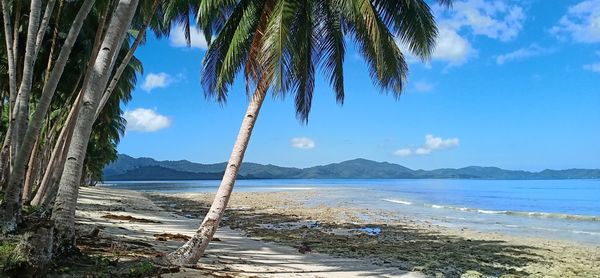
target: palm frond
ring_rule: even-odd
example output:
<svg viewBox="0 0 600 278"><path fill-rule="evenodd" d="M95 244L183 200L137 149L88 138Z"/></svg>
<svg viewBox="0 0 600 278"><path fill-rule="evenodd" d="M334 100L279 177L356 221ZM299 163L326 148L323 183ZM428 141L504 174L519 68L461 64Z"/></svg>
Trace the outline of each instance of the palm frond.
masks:
<svg viewBox="0 0 600 278"><path fill-rule="evenodd" d="M204 63L202 73L202 83L205 89L205 95L208 97L215 97L217 101L222 102L226 101L227 94L229 87L233 82L236 74L240 69L244 63L247 56L249 46L252 40L255 28L259 18L261 7L257 1L247 0L242 0L233 12L224 27L209 48L204 59Z"/></svg>

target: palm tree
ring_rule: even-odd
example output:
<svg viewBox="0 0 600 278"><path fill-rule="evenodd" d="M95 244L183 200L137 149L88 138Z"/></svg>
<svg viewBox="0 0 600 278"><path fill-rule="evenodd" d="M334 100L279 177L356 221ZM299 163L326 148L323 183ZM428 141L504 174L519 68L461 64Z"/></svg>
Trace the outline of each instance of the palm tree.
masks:
<svg viewBox="0 0 600 278"><path fill-rule="evenodd" d="M85 87L81 106L73 130L71 143L68 147L67 159L61 177L52 215L55 224L56 254L68 252L75 247L74 219L79 187L84 164L85 154L92 130L99 103L113 68L117 53L125 39L126 33L137 9L138 0L119 0L118 4L112 17L98 54L94 62L93 71Z"/></svg>
<svg viewBox="0 0 600 278"><path fill-rule="evenodd" d="M23 187L24 177L29 159L35 142L38 137L41 127L51 102L68 60L71 51L86 18L92 7L94 0L86 0L81 7L70 29L55 65L49 76L49 80L44 85L40 101L29 124L26 123L21 126L17 125L17 129L25 129L23 134L18 141L20 142L14 164L14 168L11 173L4 200L5 209L3 212L3 231L12 231L16 228L16 224L19 213L20 199L21 191ZM23 106L29 106L29 99L22 97L19 102L26 104ZM44 17L46 27L49 15ZM35 52L39 51L39 47L33 50ZM21 86L23 88L25 82L24 80ZM29 90L31 90L31 84L29 84ZM33 72L29 74L33 77ZM26 113L27 118L30 113ZM22 93L20 89L19 96Z"/></svg>
<svg viewBox="0 0 600 278"><path fill-rule="evenodd" d="M55 221L56 237L55 252L59 254L70 251L74 246L74 236L73 229L78 190L82 178L86 152L87 147L93 125L100 112L113 93L116 82L121 80L120 76L127 61L144 38L145 29L149 27L153 30L156 36L168 35L172 22L184 21L183 18L195 13L198 1L192 0L163 1L161 6L159 0L141 2L137 19L141 23L137 35L127 55L121 59L122 63L116 71L111 83L107 89L108 78L112 71L112 64L99 60L105 58L98 55L95 63L107 67L105 71L95 73L95 80L90 79L86 87L83 99L84 106L80 108L77 119L72 129L69 144L64 144L69 160L61 162L64 164L51 218ZM131 25L136 25L136 21L132 23L138 2L133 0L120 0L113 18L117 17L120 8L124 10L126 4L129 15L118 18L115 27L119 28L123 27L127 28ZM112 20L103 43L107 43L113 25ZM90 109L95 109L92 115ZM103 45L100 49L106 49ZM52 191L48 195L53 196ZM187 29L189 34L189 23Z"/></svg>
<svg viewBox="0 0 600 278"><path fill-rule="evenodd" d="M412 54L427 60L434 48L437 29L434 17L427 3L423 0L394 1L390 0L265 0L215 1L206 0L201 3L198 19L205 33L218 32L217 38L210 45L203 62L202 82L206 96L223 103L237 73L243 68L248 91L253 86L254 91L242 123L222 180L211 207L194 236L180 248L166 256L168 262L180 265L196 263L203 254L217 229L225 210L262 104L269 89L274 95L295 94L296 115L301 122L306 123L310 111L314 87L315 69L319 66L328 77L335 92L337 101L341 104L344 98L343 71L346 38L352 39L368 65L371 78L378 87L399 97L409 69L395 40L406 45ZM442 5L450 5L451 0L439 0Z"/></svg>

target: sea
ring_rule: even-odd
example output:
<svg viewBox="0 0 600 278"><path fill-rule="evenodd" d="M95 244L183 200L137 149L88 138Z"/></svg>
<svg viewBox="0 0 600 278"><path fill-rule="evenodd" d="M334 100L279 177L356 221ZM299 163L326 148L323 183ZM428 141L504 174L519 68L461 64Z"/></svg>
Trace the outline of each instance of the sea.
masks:
<svg viewBox="0 0 600 278"><path fill-rule="evenodd" d="M310 206L322 204L353 208L381 209L403 217L408 217L451 228L466 228L478 231L503 233L512 235L572 241L600 246L600 180L595 179L585 180L481 180L435 179L403 180L391 179L271 179L267 180L237 180L234 191L247 192L292 191L301 196L305 190L322 190L323 194L311 199L306 205ZM200 192L215 192L219 184L217 180L200 180L194 181L111 181L99 186L153 192L187 193Z"/></svg>

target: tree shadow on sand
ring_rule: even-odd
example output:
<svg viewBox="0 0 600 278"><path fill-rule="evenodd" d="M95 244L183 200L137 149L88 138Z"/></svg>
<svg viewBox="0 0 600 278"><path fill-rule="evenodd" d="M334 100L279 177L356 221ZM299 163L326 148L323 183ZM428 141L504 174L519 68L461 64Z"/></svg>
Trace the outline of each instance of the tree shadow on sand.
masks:
<svg viewBox="0 0 600 278"><path fill-rule="evenodd" d="M525 267L530 264L549 263L547 259L540 255L542 249L524 245L515 245L501 240L475 240L440 233L433 230L419 229L412 226L400 224L377 224L367 225L330 223L317 221L297 216L268 211L251 209L229 209L221 225L244 231L248 236L299 248L299 252L315 251L336 256L366 260L385 267L396 267L403 270L418 270L430 275L449 277L459 277L465 273L477 271L479 275L498 277L502 275L518 277L530 276L535 273L528 273ZM193 219L202 219L209 207L209 203L166 195L148 194L148 197L162 208ZM364 231L364 227L380 229L378 234L372 234Z"/></svg>

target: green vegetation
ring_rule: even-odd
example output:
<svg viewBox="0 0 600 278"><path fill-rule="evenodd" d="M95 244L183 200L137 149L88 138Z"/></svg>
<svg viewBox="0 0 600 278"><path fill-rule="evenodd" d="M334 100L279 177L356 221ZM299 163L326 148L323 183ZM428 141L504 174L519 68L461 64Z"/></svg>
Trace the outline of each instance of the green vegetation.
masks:
<svg viewBox="0 0 600 278"><path fill-rule="evenodd" d="M151 263L147 261L142 261L130 267L130 277L147 277L155 272L157 268Z"/></svg>
<svg viewBox="0 0 600 278"><path fill-rule="evenodd" d="M9 272L14 269L20 266L20 265L25 259L14 252L17 246L16 240L12 239L0 239L0 273L5 272Z"/></svg>
<svg viewBox="0 0 600 278"><path fill-rule="evenodd" d="M474 166L457 169L414 170L395 164L384 162L377 162L364 159L357 159L344 162L306 168L283 167L272 165L264 165L253 163L243 163L239 175L239 179L284 179L331 178L349 179L370 178L425 179L431 178L444 179L587 179L600 178L600 169L545 170L540 172L534 172L506 170L494 167L482 167ZM195 163L183 160L179 161L158 161L148 158L134 158L120 153L117 160L106 167L104 171L105 180L189 180L220 179L223 175L222 171L225 167L225 163L211 164L205 164Z"/></svg>

